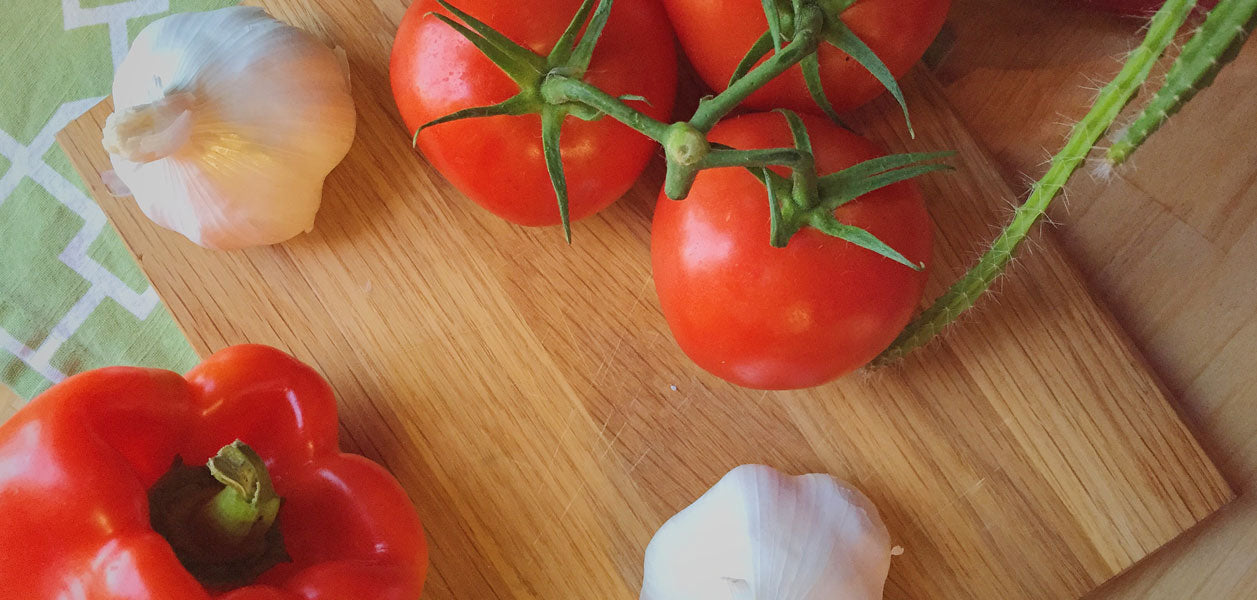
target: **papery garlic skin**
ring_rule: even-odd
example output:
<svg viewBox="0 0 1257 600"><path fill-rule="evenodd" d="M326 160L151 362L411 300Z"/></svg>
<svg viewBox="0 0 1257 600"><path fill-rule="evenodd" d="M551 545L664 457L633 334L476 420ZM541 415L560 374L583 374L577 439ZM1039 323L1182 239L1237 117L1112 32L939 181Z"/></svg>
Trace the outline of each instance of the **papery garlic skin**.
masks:
<svg viewBox="0 0 1257 600"><path fill-rule="evenodd" d="M743 465L731 471L694 503L667 521L657 532L647 547L641 600L874 600L881 599L892 553L889 534L872 502L857 490L825 474L813 474L791 477L763 465Z"/></svg>
<svg viewBox="0 0 1257 600"><path fill-rule="evenodd" d="M145 215L163 227L169 228L210 249L233 249L281 242L313 227L325 177L346 156L354 136L355 114L345 71L335 52L309 33L277 21L257 7L232 7L201 13L180 13L157 20L140 32L114 77L113 94L115 112L106 123L104 141L118 178L127 185Z"/></svg>

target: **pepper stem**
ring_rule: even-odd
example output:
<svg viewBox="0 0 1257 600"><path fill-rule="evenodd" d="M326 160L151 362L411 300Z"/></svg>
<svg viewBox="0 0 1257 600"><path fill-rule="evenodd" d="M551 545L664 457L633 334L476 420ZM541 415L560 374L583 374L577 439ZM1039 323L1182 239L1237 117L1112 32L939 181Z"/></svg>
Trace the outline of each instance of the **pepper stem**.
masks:
<svg viewBox="0 0 1257 600"><path fill-rule="evenodd" d="M196 100L191 93L179 92L164 97L154 102L117 111L107 117L103 132L102 144L109 153L133 162L145 163L167 157L179 151L190 140L192 127L191 108Z"/></svg>
<svg viewBox="0 0 1257 600"><path fill-rule="evenodd" d="M237 545L245 542L257 531L263 533L272 526L278 514L281 500L275 491L263 461L254 451L241 441L237 440L221 449L207 464L210 474L225 487L203 505L198 516L226 545Z"/></svg>
<svg viewBox="0 0 1257 600"><path fill-rule="evenodd" d="M276 492L262 459L244 443L238 440L222 448L203 468L185 465L177 457L173 466L149 491L149 514L153 529L168 541L183 566L206 587L216 589L245 585L276 564L289 561L277 521L282 500Z"/></svg>

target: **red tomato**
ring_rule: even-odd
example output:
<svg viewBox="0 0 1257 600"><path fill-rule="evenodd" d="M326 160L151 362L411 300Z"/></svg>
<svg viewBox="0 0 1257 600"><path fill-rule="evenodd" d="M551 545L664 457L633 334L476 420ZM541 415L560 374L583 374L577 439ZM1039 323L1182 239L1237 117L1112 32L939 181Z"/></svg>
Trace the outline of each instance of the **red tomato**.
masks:
<svg viewBox="0 0 1257 600"><path fill-rule="evenodd" d="M918 272L875 253L805 226L782 248L771 247L767 193L758 179L744 168L724 168L700 172L691 194L679 203L660 194L652 226L653 275L663 314L680 346L701 368L738 385L763 389L795 389L823 384L867 363L888 346L907 323L921 299L928 269ZM866 229L914 262L930 262L933 227L917 186L905 181L869 193L839 208L834 214L841 222ZM803 116L815 153L818 173L827 174L883 154L873 143L817 117ZM711 131L710 140L743 149L792 146L792 139L784 116L774 113L754 113L721 122Z"/></svg>
<svg viewBox="0 0 1257 600"><path fill-rule="evenodd" d="M699 74L716 91L724 90L739 63L758 38L768 30L761 0L663 0L682 47ZM841 15L842 20L878 55L895 77L899 77L918 61L943 26L951 0L858 0ZM819 57L824 91L838 113L855 108L877 97L885 89L871 74L849 56L826 43L822 43ZM764 110L783 107L800 111L817 112L817 106L807 90L800 67L796 65L750 96L744 105Z"/></svg>
<svg viewBox="0 0 1257 600"><path fill-rule="evenodd" d="M540 117L536 114L468 119L434 126L419 133L418 146L434 167L468 197L499 216L523 226L560 224L560 215L542 154ZM409 132L431 120L465 108L496 104L518 93L520 88L467 40L427 12L447 13L432 0L416 0L405 14L393 46L389 73L395 100ZM611 16L593 54L586 81L614 95L635 94L646 97L650 103L636 103L636 107L654 118L667 119L673 105L677 79L674 41L658 0L620 0L613 5ZM640 174L657 147L653 141L608 117L590 123L568 116L562 130L561 149L570 198L570 219L574 221L599 211L624 194ZM452 4L541 56L547 55L581 4L581 0L455 0Z"/></svg>

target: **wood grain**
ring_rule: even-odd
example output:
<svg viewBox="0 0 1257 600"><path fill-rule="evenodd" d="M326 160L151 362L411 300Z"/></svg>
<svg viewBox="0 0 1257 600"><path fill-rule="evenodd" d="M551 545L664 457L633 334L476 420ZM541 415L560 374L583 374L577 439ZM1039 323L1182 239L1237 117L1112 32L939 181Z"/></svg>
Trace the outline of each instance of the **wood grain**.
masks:
<svg viewBox="0 0 1257 600"><path fill-rule="evenodd" d="M651 291L648 255L649 216L661 175L657 164L630 194L607 212L576 225L576 245L567 248L556 231L515 228L472 206L412 153L390 99L384 65L402 5L266 2L273 13L348 49L360 118L357 141L346 160L329 178L316 231L280 246L227 254L204 251L146 221L129 199L111 198L98 175L110 167L98 141L106 105L68 126L60 141L199 352L245 341L274 344L313 364L331 380L341 399L343 445L385 463L407 487L425 520L434 560L427 598L635 598L642 550L656 527L736 464L759 461L792 471L826 471L854 482L877 503L905 554L894 562L887 598L1077 598L1210 514L1231 498L1231 491L1174 413L1162 390L1107 313L1099 308L1050 235L1041 237L977 318L901 366L804 392L766 393L737 389L695 369L672 343ZM960 172L922 179L940 234L935 292L973 257L1013 197L992 163L960 125L933 79L918 71L905 83L920 138L906 141L892 105L879 104L859 116L871 136L896 150L958 148Z"/></svg>
<svg viewBox="0 0 1257 600"><path fill-rule="evenodd" d="M1178 407L1224 474L1240 490L1240 498L1211 519L1088 597L1094 600L1251 600L1257 587L1257 434L1257 371L1252 368L1257 348L1257 209L1257 145L1248 133L1257 118L1257 44L1250 41L1237 59L1144 147L1108 182L1079 177L1067 187L1068 199L1051 211L1067 251L1161 375ZM1092 96L1091 82L1111 77L1119 65L1113 59L1134 45L1142 21L1062 8L1059 4L1002 0L956 0L952 15L958 43L937 72L953 105L974 134L994 155L1008 182L1019 189L1025 177L1041 174L1042 148L1054 148Z"/></svg>

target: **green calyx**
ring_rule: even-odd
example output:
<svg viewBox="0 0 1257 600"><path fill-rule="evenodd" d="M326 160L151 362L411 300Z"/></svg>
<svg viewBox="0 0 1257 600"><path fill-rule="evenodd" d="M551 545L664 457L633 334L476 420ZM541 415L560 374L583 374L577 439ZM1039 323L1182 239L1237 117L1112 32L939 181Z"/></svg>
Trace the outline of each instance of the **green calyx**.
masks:
<svg viewBox="0 0 1257 600"><path fill-rule="evenodd" d="M921 268L865 230L838 221L834 214L842 205L876 189L950 166L937 162L953 153L900 154L875 158L825 176L817 176L808 134L797 116L782 110L793 134L793 147L741 150L711 143L705 134L759 88L798 63L815 103L832 119L841 124L822 87L819 47L826 43L844 52L881 82L901 106L910 134L912 128L903 94L886 66L840 17L856 0L762 0L768 30L752 44L723 92L703 99L688 122L665 124L634 109L625 102L646 100L638 96L613 96L583 81L593 49L610 13L611 0L585 0L549 55L540 57L442 0L437 1L460 21L433 13L469 40L520 86L519 94L496 105L465 109L422 125L421 129L457 119L500 115L541 114L544 154L569 242L567 192L559 146L562 125L568 115L591 121L607 115L663 145L668 159L663 191L670 199L685 199L702 169L744 167L765 184L770 209L771 245L784 248L795 233L809 227L878 253L914 269ZM1075 126L1068 141L1009 224L974 267L910 323L873 364L889 363L928 341L973 304L1003 270L1049 204L1143 82L1195 4L1195 0L1167 0L1150 21L1143 44L1131 52L1121 72L1101 92L1090 112ZM1208 85L1220 67L1234 57L1239 44L1257 25L1257 0L1221 0L1197 34L1188 42L1156 98L1107 154L1113 164L1121 162L1198 90ZM770 167L790 169L789 178L774 172Z"/></svg>
<svg viewBox="0 0 1257 600"><path fill-rule="evenodd" d="M817 48L821 43L826 43L849 55L878 80L892 95L900 105L910 135L915 136L904 97L893 75L882 61L841 19L841 14L854 4L854 0L761 0L768 24L768 31L755 41L735 70L729 84L732 89L768 52L781 53L785 42L799 42L808 51L797 61L800 65L808 91L819 108L836 123L843 125L825 93L820 73L820 58Z"/></svg>
<svg viewBox="0 0 1257 600"><path fill-rule="evenodd" d="M793 235L806 226L874 252L917 271L924 266L913 262L866 230L839 221L834 213L841 206L869 192L934 171L951 170L951 166L935 161L952 156L952 152L897 154L868 160L831 174L817 177L810 140L802 120L792 111L778 109L786 118L792 134L795 153L789 165L792 170L789 180L773 172L765 166L747 167L762 180L767 190L770 208L770 244L775 247L785 247Z"/></svg>
<svg viewBox="0 0 1257 600"><path fill-rule="evenodd" d="M277 522L282 501L275 491L262 459L244 443L238 440L222 448L204 467L185 466L178 457L171 468L148 492L151 527L169 542L183 566L206 587L212 589L228 589L251 583L258 576L275 565L289 560Z"/></svg>
<svg viewBox="0 0 1257 600"><path fill-rule="evenodd" d="M588 104L570 98L565 87L545 84L552 80L580 81L587 70L596 44L610 15L612 0L584 0L576 13L547 56L543 57L520 45L481 21L443 0L437 0L438 4L459 20L437 12L428 14L445 23L469 41L521 88L518 94L498 104L463 109L421 125L415 132L412 142L416 143L420 132L429 127L460 119L507 115L540 114L542 121L542 143L547 167L555 193L566 240L571 243L571 233L567 191L560 151L561 122L569 115L585 120L600 118L602 113Z"/></svg>
<svg viewBox="0 0 1257 600"><path fill-rule="evenodd" d="M846 51L885 81L897 99L903 102L896 83L882 64L838 18L855 0L763 0L771 29L755 45L727 90L703 100L691 120L668 124L660 122L629 106L625 101L645 101L637 96L615 97L582 80L595 45L609 17L612 0L585 0L546 58L539 56L443 0L437 2L462 22L437 13L431 13L465 37L520 86L520 93L499 104L465 109L424 124L420 129L458 119L499 115L540 114L543 152L568 242L571 238L568 214L568 193L560 149L561 126L568 115L588 120L609 116L663 145L667 166L663 191L670 199L685 199L702 169L737 166L749 169L767 185L772 223L771 245L783 248L798 230L810 227L870 250L915 269L921 268L865 230L839 222L833 214L838 207L862 194L931 171L949 168L933 161L947 154L907 154L875 159L825 177L817 177L810 142L801 120L793 112L781 111L790 124L795 144L792 148L745 150L713 146L705 134L758 88L800 62L809 80L819 79L816 52L819 43L831 43ZM791 168L789 179L771 172L770 165Z"/></svg>

